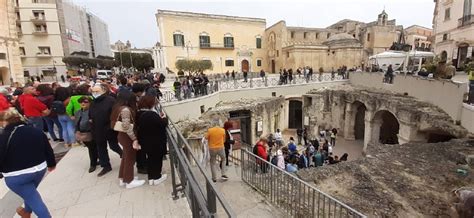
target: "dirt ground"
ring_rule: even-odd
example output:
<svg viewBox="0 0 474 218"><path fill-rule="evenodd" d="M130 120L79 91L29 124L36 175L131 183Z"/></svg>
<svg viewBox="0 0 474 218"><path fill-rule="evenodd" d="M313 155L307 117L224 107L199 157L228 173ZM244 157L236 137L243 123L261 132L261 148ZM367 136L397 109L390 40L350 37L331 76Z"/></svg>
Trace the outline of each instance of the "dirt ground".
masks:
<svg viewBox="0 0 474 218"><path fill-rule="evenodd" d="M306 181L313 182L320 189L370 217L453 217L452 202L453 204L452 190L462 187L474 187L474 164L472 160L468 165L468 156L473 157L474 153L474 140L452 140L448 142L429 144L423 144L411 143L403 145L369 145L367 157L356 160L323 167L299 171L297 175ZM467 175L457 174L457 169L467 169Z"/></svg>

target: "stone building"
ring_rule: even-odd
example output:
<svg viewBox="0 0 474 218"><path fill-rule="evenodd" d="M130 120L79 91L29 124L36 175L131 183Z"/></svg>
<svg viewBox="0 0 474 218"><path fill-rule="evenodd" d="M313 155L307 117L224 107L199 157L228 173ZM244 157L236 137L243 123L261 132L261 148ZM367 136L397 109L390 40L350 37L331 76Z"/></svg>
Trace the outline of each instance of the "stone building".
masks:
<svg viewBox="0 0 474 218"><path fill-rule="evenodd" d="M433 22L435 41L435 53L441 58L439 59L454 63L452 64L458 68L463 68L465 63L469 60L471 60L474 55L474 5L472 0L435 0L435 6Z"/></svg>
<svg viewBox="0 0 474 218"><path fill-rule="evenodd" d="M212 62L213 66L213 72L224 72L234 70L238 72L246 71L257 72L264 68L266 61L266 55L265 46L263 40L266 24L265 19L196 13L162 10L158 10L156 16L160 37L160 41L164 54L164 66L176 72L175 64L177 60L188 58L200 60L208 60Z"/></svg>
<svg viewBox="0 0 474 218"><path fill-rule="evenodd" d="M412 26L405 28L405 38L406 36L405 42L414 48L415 50L420 51L430 51L432 50L433 30L429 28L424 27L417 25L412 25Z"/></svg>
<svg viewBox="0 0 474 218"><path fill-rule="evenodd" d="M4 0L0 5L0 85L6 85L12 82L18 82L23 83L23 73L20 53L19 44L19 40L16 27L15 4L13 0Z"/></svg>

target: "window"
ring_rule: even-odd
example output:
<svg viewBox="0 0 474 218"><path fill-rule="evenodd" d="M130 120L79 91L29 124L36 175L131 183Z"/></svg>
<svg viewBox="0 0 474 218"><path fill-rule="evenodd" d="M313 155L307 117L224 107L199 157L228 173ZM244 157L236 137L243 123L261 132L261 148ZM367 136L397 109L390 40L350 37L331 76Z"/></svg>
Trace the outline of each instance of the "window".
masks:
<svg viewBox="0 0 474 218"><path fill-rule="evenodd" d="M0 60L5 60L6 58L6 53L0 53Z"/></svg>
<svg viewBox="0 0 474 218"><path fill-rule="evenodd" d="M292 40L294 38L294 34L295 34L292 30L291 35Z"/></svg>
<svg viewBox="0 0 474 218"><path fill-rule="evenodd" d="M319 33L315 33L315 38L318 39L319 39Z"/></svg>
<svg viewBox="0 0 474 218"><path fill-rule="evenodd" d="M45 25L35 25L35 32L47 33L47 26Z"/></svg>
<svg viewBox="0 0 474 218"><path fill-rule="evenodd" d="M279 50L276 51L276 56L279 57Z"/></svg>
<svg viewBox="0 0 474 218"><path fill-rule="evenodd" d="M42 11L33 11L34 18L37 19L41 20L45 20L45 12L41 10Z"/></svg>
<svg viewBox="0 0 474 218"><path fill-rule="evenodd" d="M286 52L287 59L288 58L290 57L290 53L288 52Z"/></svg>
<svg viewBox="0 0 474 218"><path fill-rule="evenodd" d="M230 59L226 59L228 60L225 60L225 66L228 67L234 66L234 60Z"/></svg>
<svg viewBox="0 0 474 218"><path fill-rule="evenodd" d="M234 48L234 39L230 34L226 34L224 37L224 47L227 48Z"/></svg>
<svg viewBox="0 0 474 218"><path fill-rule="evenodd" d="M262 60L261 59L257 59L257 66L260 67L262 66Z"/></svg>
<svg viewBox="0 0 474 218"><path fill-rule="evenodd" d="M304 32L304 39L308 38L307 37L307 32Z"/></svg>
<svg viewBox="0 0 474 218"><path fill-rule="evenodd" d="M210 37L207 35L200 35L199 37L200 47L203 48L210 48Z"/></svg>
<svg viewBox="0 0 474 218"><path fill-rule="evenodd" d="M445 15L444 19L445 21L450 20L450 8L446 8L448 9L445 9Z"/></svg>
<svg viewBox="0 0 474 218"><path fill-rule="evenodd" d="M367 36L367 42L370 42L370 33L368 33Z"/></svg>
<svg viewBox="0 0 474 218"><path fill-rule="evenodd" d="M471 15L472 13L472 0L464 0L464 4L463 17L466 17Z"/></svg>
<svg viewBox="0 0 474 218"><path fill-rule="evenodd" d="M51 53L50 47L39 47L38 46L39 50L38 54L46 55L50 55Z"/></svg>
<svg viewBox="0 0 474 218"><path fill-rule="evenodd" d="M258 48L258 49L262 48L262 40L259 36L257 39L256 37L256 48Z"/></svg>
<svg viewBox="0 0 474 218"><path fill-rule="evenodd" d="M444 41L448 40L448 34L443 34L443 41Z"/></svg>
<svg viewBox="0 0 474 218"><path fill-rule="evenodd" d="M20 55L26 55L25 48L23 47L19 47L20 53Z"/></svg>
<svg viewBox="0 0 474 218"><path fill-rule="evenodd" d="M184 46L184 35L180 33L174 33L173 36L174 46Z"/></svg>
<svg viewBox="0 0 474 218"><path fill-rule="evenodd" d="M327 33L327 38L330 38L331 34L332 33Z"/></svg>

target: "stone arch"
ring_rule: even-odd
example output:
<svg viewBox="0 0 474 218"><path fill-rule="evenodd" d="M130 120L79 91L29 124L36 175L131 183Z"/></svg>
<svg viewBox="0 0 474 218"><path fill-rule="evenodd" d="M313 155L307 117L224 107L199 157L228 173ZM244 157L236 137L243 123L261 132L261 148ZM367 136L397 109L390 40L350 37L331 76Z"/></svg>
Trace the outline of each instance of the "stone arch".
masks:
<svg viewBox="0 0 474 218"><path fill-rule="evenodd" d="M388 110L383 109L376 112L372 120L373 125L372 130L373 131L372 138L372 142L378 142L386 144L398 144L399 142L398 137L400 129L400 123L396 115Z"/></svg>

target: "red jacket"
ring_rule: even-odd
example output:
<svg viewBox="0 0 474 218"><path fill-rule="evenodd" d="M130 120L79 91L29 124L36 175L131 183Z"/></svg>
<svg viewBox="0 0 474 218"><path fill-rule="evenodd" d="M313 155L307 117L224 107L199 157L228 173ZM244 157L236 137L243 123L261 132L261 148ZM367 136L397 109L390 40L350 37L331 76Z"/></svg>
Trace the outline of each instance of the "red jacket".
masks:
<svg viewBox="0 0 474 218"><path fill-rule="evenodd" d="M7 99L4 95L0 94L0 111L2 111L8 109L10 106L10 104Z"/></svg>
<svg viewBox="0 0 474 218"><path fill-rule="evenodd" d="M42 112L48 109L47 106L37 99L37 98L30 94L23 94L18 99L23 110L25 116L28 117L38 117L43 116Z"/></svg>
<svg viewBox="0 0 474 218"><path fill-rule="evenodd" d="M265 160L267 160L268 156L266 149L266 148L260 140L257 144L257 150L258 156Z"/></svg>

